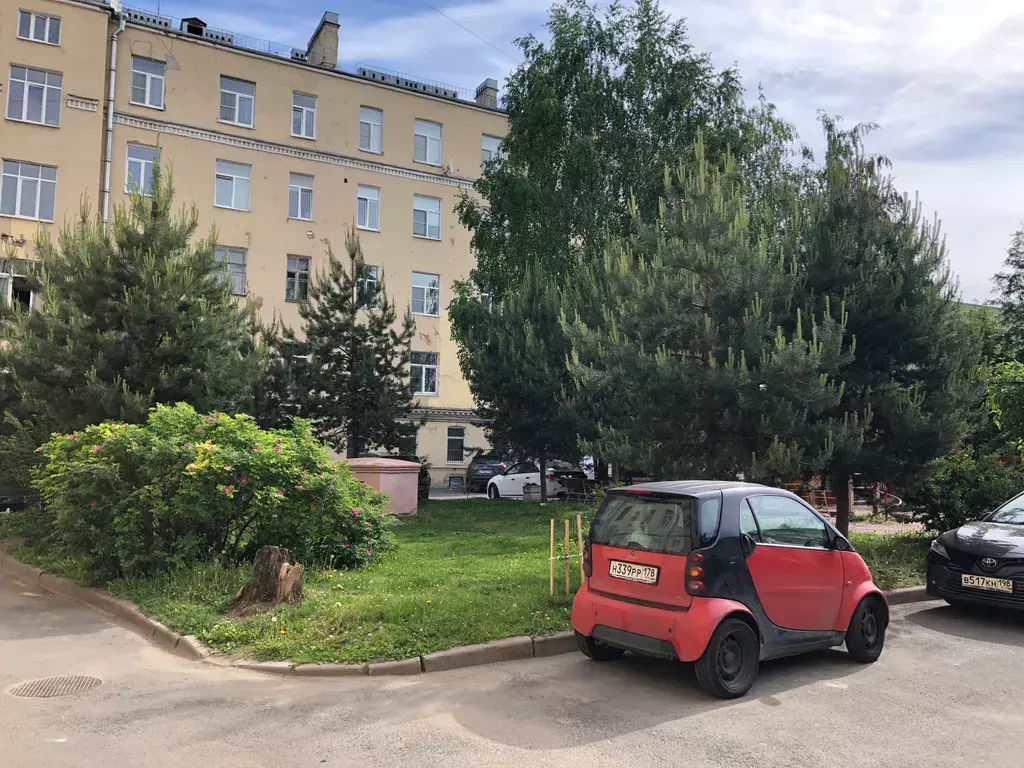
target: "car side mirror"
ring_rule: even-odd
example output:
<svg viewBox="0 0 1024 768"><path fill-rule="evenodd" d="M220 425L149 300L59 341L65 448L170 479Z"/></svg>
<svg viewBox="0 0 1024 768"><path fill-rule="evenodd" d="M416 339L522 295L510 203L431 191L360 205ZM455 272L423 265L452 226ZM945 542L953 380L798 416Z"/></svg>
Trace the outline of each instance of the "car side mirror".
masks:
<svg viewBox="0 0 1024 768"><path fill-rule="evenodd" d="M756 542L751 536L743 532L740 537L741 544L741 548L745 557L749 557L754 551L756 547Z"/></svg>

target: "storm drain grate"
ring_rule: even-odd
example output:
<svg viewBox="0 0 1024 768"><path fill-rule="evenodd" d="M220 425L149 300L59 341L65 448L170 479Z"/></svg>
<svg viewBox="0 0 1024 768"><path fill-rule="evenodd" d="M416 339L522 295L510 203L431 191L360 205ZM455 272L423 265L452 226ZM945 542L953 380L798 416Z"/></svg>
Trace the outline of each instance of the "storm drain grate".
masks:
<svg viewBox="0 0 1024 768"><path fill-rule="evenodd" d="M34 698L47 698L71 695L89 690L102 684L102 680L88 676L57 676L21 682L8 690L10 694L17 697Z"/></svg>

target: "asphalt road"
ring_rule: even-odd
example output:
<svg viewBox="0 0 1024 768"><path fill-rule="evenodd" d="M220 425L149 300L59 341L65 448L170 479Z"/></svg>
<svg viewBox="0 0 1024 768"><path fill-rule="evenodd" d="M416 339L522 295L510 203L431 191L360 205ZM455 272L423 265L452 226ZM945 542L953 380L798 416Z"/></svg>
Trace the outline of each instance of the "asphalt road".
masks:
<svg viewBox="0 0 1024 768"><path fill-rule="evenodd" d="M0 765L4 768L144 768L224 768L352 766L530 766L611 766L906 767L946 765L1015 767L1024 763L1024 618L963 614L936 602L896 608L883 660L872 666L854 664L839 650L765 664L752 692L738 703L710 700L701 693L686 666L628 657L614 664L595 664L575 654L410 677L315 680L278 678L176 659L89 608L9 580L0 583ZM91 675L104 682L93 690L62 698L28 699L9 695L10 687L23 680L61 674Z"/></svg>

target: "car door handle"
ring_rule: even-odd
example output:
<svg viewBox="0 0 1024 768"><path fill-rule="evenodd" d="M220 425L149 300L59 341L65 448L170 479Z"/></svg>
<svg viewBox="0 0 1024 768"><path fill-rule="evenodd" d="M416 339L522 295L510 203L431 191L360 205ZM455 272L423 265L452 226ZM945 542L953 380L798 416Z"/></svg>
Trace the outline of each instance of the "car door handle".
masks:
<svg viewBox="0 0 1024 768"><path fill-rule="evenodd" d="M741 548L745 558L749 558L756 548L756 542L750 535L743 533L740 538L741 542Z"/></svg>

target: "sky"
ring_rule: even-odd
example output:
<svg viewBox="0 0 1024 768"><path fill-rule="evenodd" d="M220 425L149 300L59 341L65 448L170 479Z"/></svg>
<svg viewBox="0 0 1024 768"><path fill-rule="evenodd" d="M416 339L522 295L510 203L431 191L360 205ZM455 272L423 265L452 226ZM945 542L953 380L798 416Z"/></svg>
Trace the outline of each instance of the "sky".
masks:
<svg viewBox="0 0 1024 768"><path fill-rule="evenodd" d="M845 125L874 122L880 127L868 140L868 148L890 157L899 187L919 199L925 214L941 218L951 263L965 300L982 301L992 297L991 276L1001 268L1009 238L1024 219L1024 2L1011 0L662 0L664 9L674 18L685 18L694 47L709 54L717 68L736 66L752 99L759 85L808 146L820 153L819 109L841 117ZM324 10L340 14L340 65L349 70L362 63L471 89L490 76L501 82L520 60L513 40L529 33L543 39L549 0L382 0L330 5L328 0L160 0L128 0L128 5L177 17L198 15L211 26L304 49Z"/></svg>

